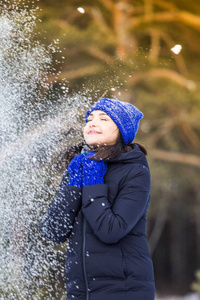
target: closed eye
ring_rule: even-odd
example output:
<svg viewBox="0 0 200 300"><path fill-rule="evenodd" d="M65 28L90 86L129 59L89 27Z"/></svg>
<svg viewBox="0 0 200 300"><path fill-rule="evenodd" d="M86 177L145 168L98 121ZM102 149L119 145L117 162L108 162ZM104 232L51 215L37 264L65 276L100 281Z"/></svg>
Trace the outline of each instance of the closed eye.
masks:
<svg viewBox="0 0 200 300"><path fill-rule="evenodd" d="M100 120L106 121L110 121L106 118L101 118ZM88 119L87 122L93 121L92 120L92 119Z"/></svg>

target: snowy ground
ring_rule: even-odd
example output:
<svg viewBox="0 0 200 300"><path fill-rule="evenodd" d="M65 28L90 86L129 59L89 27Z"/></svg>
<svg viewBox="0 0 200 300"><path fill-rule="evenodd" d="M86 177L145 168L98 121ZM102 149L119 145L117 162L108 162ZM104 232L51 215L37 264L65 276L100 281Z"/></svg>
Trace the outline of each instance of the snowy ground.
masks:
<svg viewBox="0 0 200 300"><path fill-rule="evenodd" d="M194 294L189 294L185 296L172 296L160 297L156 297L156 300L200 300L200 294L196 294L192 293Z"/></svg>

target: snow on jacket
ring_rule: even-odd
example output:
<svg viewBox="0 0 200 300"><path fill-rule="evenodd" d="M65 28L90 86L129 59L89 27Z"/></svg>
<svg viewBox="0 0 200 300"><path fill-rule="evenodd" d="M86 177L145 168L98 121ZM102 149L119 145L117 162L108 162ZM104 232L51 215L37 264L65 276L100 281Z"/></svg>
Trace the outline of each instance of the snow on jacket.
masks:
<svg viewBox="0 0 200 300"><path fill-rule="evenodd" d="M56 243L62 243L69 239L69 245L67 249L65 270L67 286L67 300L154 300L155 294L153 267L146 238L146 216L150 199L150 174L148 164L145 156L136 144L134 149L107 161L108 167L104 180L104 184L90 185L80 188L73 186L67 186L67 172L65 172L55 200L45 216L41 225L41 231L46 238Z"/></svg>

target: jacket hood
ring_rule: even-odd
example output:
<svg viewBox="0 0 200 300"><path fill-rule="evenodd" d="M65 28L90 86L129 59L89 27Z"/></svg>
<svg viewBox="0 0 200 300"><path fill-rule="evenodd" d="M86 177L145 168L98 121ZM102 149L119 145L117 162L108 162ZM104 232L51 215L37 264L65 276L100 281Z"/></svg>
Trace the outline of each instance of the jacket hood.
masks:
<svg viewBox="0 0 200 300"><path fill-rule="evenodd" d="M117 157L109 159L106 159L105 162L112 163L137 163L135 164L139 163L142 164L148 168L149 168L148 165L146 157L144 153L142 152L137 144L136 143L134 149L129 151L129 152L122 153L117 156Z"/></svg>

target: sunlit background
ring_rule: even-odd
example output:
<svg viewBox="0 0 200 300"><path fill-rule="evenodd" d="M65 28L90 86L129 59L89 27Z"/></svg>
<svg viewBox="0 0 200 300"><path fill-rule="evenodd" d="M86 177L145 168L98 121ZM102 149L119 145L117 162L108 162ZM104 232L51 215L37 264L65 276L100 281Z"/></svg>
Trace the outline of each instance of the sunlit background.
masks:
<svg viewBox="0 0 200 300"><path fill-rule="evenodd" d="M154 263L157 299L168 296L176 295L182 299L188 295L200 300L200 237L200 72L200 3L195 0L91 0L85 1L67 0L11 1L7 0L0 3L0 111L1 115L0 160L0 261L0 300L25 299L65 299L64 257L67 244L56 246L42 238L39 228L41 218L54 198L65 167L63 155L67 147L80 141L82 137L83 116L89 106L103 96L115 98L135 104L144 114L136 140L147 148L152 178L151 204L148 216L148 241Z"/></svg>

